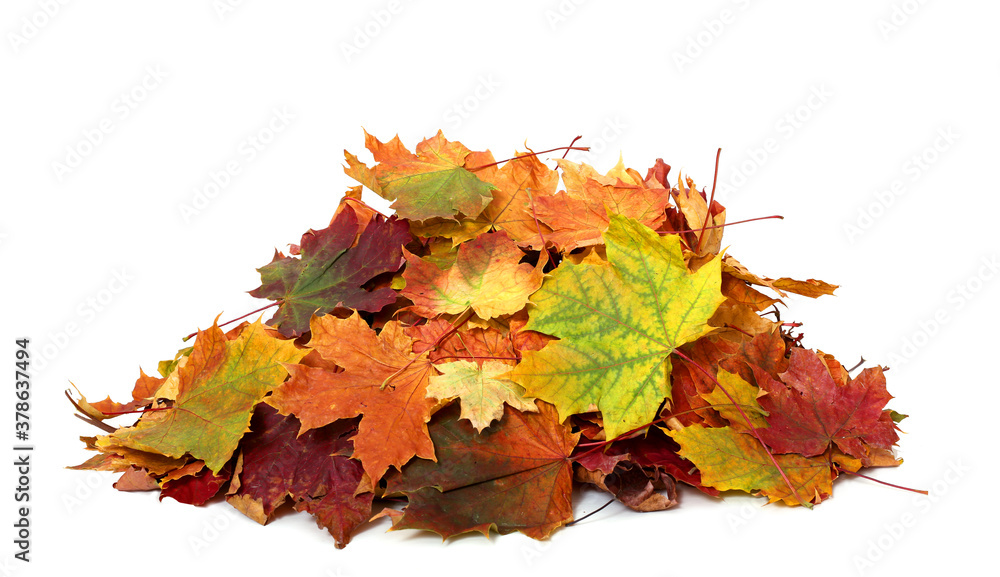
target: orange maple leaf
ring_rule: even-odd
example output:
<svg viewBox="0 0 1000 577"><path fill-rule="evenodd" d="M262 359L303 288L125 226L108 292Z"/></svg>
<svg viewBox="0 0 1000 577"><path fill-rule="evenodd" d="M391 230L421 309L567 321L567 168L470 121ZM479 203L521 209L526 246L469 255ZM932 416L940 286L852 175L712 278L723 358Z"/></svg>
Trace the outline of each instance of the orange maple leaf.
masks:
<svg viewBox="0 0 1000 577"><path fill-rule="evenodd" d="M294 414L301 422L300 433L343 419L362 415L355 443L354 457L360 460L374 483L392 466L400 468L414 456L434 460L434 449L426 425L439 402L426 396L427 381L434 370L426 353L417 355L412 352L413 341L396 321L388 322L377 335L356 311L350 318L342 319L329 315L312 318L310 347L345 370L338 372L297 364L286 365L291 377L266 400L283 414ZM392 381L383 388L383 384L390 376Z"/></svg>

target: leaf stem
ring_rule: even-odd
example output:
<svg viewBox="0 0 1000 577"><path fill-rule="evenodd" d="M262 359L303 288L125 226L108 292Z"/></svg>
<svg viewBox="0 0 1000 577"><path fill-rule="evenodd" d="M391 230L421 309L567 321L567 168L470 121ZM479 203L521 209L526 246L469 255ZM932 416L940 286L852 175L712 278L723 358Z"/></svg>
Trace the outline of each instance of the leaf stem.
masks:
<svg viewBox="0 0 1000 577"><path fill-rule="evenodd" d="M283 303L283 300L277 300L267 305L250 312L246 314L231 320L218 325L219 328L240 320L252 315ZM194 337L198 334L198 331L190 334L182 339L185 342Z"/></svg>
<svg viewBox="0 0 1000 577"><path fill-rule="evenodd" d="M716 409L726 407L736 407L734 406L750 407L750 405L735 403L718 403L714 404L709 404L679 412L672 412L665 416L654 420L641 427L625 433L619 437L627 436L639 431L639 430L653 426L659 422L669 420L669 419L706 409ZM609 440L578 443L576 447L587 447L608 445L621 439L617 436L615 439ZM590 453L591 451L573 457L574 459Z"/></svg>
<svg viewBox="0 0 1000 577"><path fill-rule="evenodd" d="M470 306L462 314L452 328L447 331L438 337L428 350L437 348L443 340L458 330L461 326L465 324L472 315L473 310ZM413 356L405 365L389 376L384 380L379 390L384 390L394 378L400 375L416 361L423 353L421 355Z"/></svg>
<svg viewBox="0 0 1000 577"><path fill-rule="evenodd" d="M113 433L117 431L116 428L107 424L92 418L92 417L79 414L78 412L73 415L85 422L101 429L109 433Z"/></svg>
<svg viewBox="0 0 1000 577"><path fill-rule="evenodd" d="M560 150L566 150L567 152L571 150L585 151L589 151L590 147L579 147L570 146L566 147L560 147L538 152L533 152L526 154L517 156L503 160L471 168L466 168L467 171L474 172L486 168L522 158L526 158Z"/></svg>
<svg viewBox="0 0 1000 577"><path fill-rule="evenodd" d="M707 370L699 364L683 353L675 349L674 354L687 361L693 366L709 377L734 405L750 429L752 433L764 449L770 460L779 473L782 479L788 487L800 505L808 508L810 507L802 498L798 493L784 471L778 463L771 451L764 442L756 428L741 407L727 389Z"/></svg>
<svg viewBox="0 0 1000 577"><path fill-rule="evenodd" d="M115 416L127 414L137 414L167 410L174 407L151 407L146 409L129 411L109 412L101 411L101 413L107 416Z"/></svg>
<svg viewBox="0 0 1000 577"><path fill-rule="evenodd" d="M578 135L572 140L570 145L568 146L563 155L562 158L565 159L575 143L582 138L582 135Z"/></svg>
<svg viewBox="0 0 1000 577"><path fill-rule="evenodd" d="M477 356L473 355L469 356L451 355L446 356L441 356L436 360L447 359L461 359L484 360L508 360L519 361L522 359L519 357L512 357L490 356ZM466 347L467 351L469 349Z"/></svg>
<svg viewBox="0 0 1000 577"><path fill-rule="evenodd" d="M760 217L731 222L720 225L716 225L704 227L701 230L720 228L726 227L732 225L745 223L769 219L783 219L784 217L780 215L771 215L773 216ZM686 231L669 230L667 231L657 231L660 235L667 234L683 234L689 232L695 232L690 230Z"/></svg>
<svg viewBox="0 0 1000 577"><path fill-rule="evenodd" d="M705 230L708 228L708 223L711 216L711 211L716 188L719 164L721 153L721 146L717 152L713 181L713 185L710 198L707 203L705 220L702 227L695 253L700 253Z"/></svg>
<svg viewBox="0 0 1000 577"><path fill-rule="evenodd" d="M589 513L578 519L571 521L564 526L568 527L571 526L586 519L591 516L601 511L613 503L617 499L617 495L611 499L603 505L597 509Z"/></svg>
<svg viewBox="0 0 1000 577"><path fill-rule="evenodd" d="M837 469L842 472L851 475L861 477L868 480L891 487L924 495L929 495L928 491L915 489L890 483L859 473L850 471L837 465Z"/></svg>
<svg viewBox="0 0 1000 577"><path fill-rule="evenodd" d="M851 368L846 371L850 373L857 369L865 363L866 361L862 355L858 363Z"/></svg>
<svg viewBox="0 0 1000 577"><path fill-rule="evenodd" d="M569 460L577 460L596 451L605 445L609 445L615 442L626 438L642 430L661 422L665 422L669 417L660 417L648 423L621 434L612 439L599 442L598 446L577 455L571 456Z"/></svg>

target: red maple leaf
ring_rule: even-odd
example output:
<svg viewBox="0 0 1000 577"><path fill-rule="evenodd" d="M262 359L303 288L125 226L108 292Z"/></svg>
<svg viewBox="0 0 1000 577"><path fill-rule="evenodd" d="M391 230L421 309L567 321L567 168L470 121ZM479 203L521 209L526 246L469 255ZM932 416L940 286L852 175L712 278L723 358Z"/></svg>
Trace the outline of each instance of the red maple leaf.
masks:
<svg viewBox="0 0 1000 577"><path fill-rule="evenodd" d="M883 409L891 397L886 390L884 375L880 367L864 369L858 377L841 384L834 379L828 366L820 355L810 349L793 348L787 371L779 375L781 383L762 370L755 370L756 383L769 394L759 398L760 406L771 414L767 418L769 428L758 430L762 438L776 453L798 453L808 457L823 454L833 443L846 454L865 460L868 453L865 444L888 450L898 439L892 420L882 418Z"/></svg>

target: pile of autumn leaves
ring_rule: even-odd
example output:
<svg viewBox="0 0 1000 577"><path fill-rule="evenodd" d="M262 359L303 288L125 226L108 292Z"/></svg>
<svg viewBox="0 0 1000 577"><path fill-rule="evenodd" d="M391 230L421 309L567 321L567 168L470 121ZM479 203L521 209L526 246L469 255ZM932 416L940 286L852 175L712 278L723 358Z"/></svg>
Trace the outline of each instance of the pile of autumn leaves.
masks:
<svg viewBox="0 0 1000 577"><path fill-rule="evenodd" d="M471 531L521 532L540 539L573 520L571 497L574 482L592 484L636 511L655 511L676 505L678 482L712 495L738 489L792 505L811 505L831 496L832 482L842 470L898 464L891 451L902 416L884 407L889 399L881 367L866 368L853 378L832 355L803 348L779 321L776 306L789 292L816 298L837 288L821 281L755 276L730 255L720 256L725 210L696 189L692 180L668 182L669 166L658 160L645 176L620 164L604 175L587 165L558 159L556 171L531 154L498 163L489 152L473 152L439 133L410 151L396 138L384 144L366 133L366 145L377 163L370 168L348 152L346 173L393 204L396 214L387 218L360 201L361 185L349 190L327 229L307 232L296 247L259 269L263 284L251 294L274 301L277 311L266 324L245 322L225 333L217 324L198 333L193 345L160 364L158 377L140 374L130 403L75 401L80 411L109 434L82 439L97 455L75 468L120 471L119 490L150 490L196 506L218 496L263 525L285 503L313 515L343 546L356 528L372 519L375 498L396 528L421 528L449 536ZM102 420L138 410L138 422L115 429Z"/></svg>

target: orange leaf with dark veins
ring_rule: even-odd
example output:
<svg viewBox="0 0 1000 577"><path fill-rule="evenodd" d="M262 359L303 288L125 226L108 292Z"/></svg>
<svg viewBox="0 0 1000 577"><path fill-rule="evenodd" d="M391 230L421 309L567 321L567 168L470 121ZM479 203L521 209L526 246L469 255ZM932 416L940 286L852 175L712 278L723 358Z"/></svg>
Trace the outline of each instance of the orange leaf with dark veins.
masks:
<svg viewBox="0 0 1000 577"><path fill-rule="evenodd" d="M547 261L543 258L535 265L520 262L524 254L504 231L492 233L485 233L459 246L454 262L445 268L428 259L423 259L404 250L407 265L403 273L406 285L400 292L414 303L409 309L421 316L430 318L440 314L459 314L471 307L482 320L515 313L524 308L530 295L541 286L544 275L542 269Z"/></svg>
<svg viewBox="0 0 1000 577"><path fill-rule="evenodd" d="M510 333L505 333L493 327L481 328L470 328L466 325L456 329L453 324L442 318L429 319L426 323L405 328L406 333L414 338L413 351L418 354L428 350L430 359L435 362L448 362L458 359L474 361L481 364L483 360L494 358L509 359L512 365L516 354Z"/></svg>
<svg viewBox="0 0 1000 577"><path fill-rule="evenodd" d="M425 396L429 377L434 371L427 354L413 354L413 339L405 334L398 322L390 321L377 335L356 312L344 320L329 315L312 319L309 347L319 352L322 357L344 368L343 372L334 373L324 369L296 364L285 365L292 377L274 391L266 402L284 414L294 414L301 422L301 433L336 421L362 415L358 433L354 442L354 457L360 461L373 481L379 480L390 466L400 468L414 456L433 460L435 452L426 425L438 402ZM383 388L389 376L392 380Z"/></svg>
<svg viewBox="0 0 1000 577"><path fill-rule="evenodd" d="M622 173L629 181L598 175L591 168L589 172L581 172L579 165L560 159L559 165L572 176L567 179L567 190L551 196L545 196L537 199L536 210L538 218L553 230L544 237L561 250L568 251L578 248L602 243L602 233L608 229L611 214L617 214L634 219L651 228L658 228L665 219L665 209L669 203L670 191L655 180L643 182L637 173Z"/></svg>

